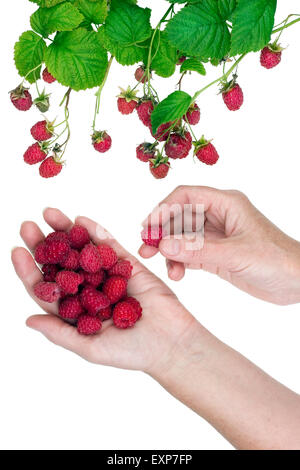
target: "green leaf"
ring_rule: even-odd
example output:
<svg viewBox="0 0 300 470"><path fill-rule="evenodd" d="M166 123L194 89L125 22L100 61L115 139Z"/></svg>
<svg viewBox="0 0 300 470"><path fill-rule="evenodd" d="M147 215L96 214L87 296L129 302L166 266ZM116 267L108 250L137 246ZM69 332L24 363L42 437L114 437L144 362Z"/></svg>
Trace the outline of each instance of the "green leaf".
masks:
<svg viewBox="0 0 300 470"><path fill-rule="evenodd" d="M274 24L274 18L277 4L277 0L239 0L237 7L233 15L233 22L232 39L231 54L233 55L245 53L252 51L257 51L263 48L269 42Z"/></svg>
<svg viewBox="0 0 300 470"><path fill-rule="evenodd" d="M151 10L141 8L135 5L123 2L114 2L108 15L106 21L106 34L110 41L118 43L121 46L130 46L144 41L151 36L150 18Z"/></svg>
<svg viewBox="0 0 300 470"><path fill-rule="evenodd" d="M101 84L104 78L107 67L107 54L102 46L97 33L88 31L82 28L69 32L63 32L58 34L53 42L48 49L45 58L45 62L49 71L61 84L72 88L76 91L94 87Z"/></svg>
<svg viewBox="0 0 300 470"><path fill-rule="evenodd" d="M30 1L39 5L39 6L49 8L54 6L60 3L62 3L67 0L30 0Z"/></svg>
<svg viewBox="0 0 300 470"><path fill-rule="evenodd" d="M192 58L185 60L182 64L180 69L180 73L182 73L186 71L193 71L197 72L202 75L206 75L206 71L203 65L199 60L194 58Z"/></svg>
<svg viewBox="0 0 300 470"><path fill-rule="evenodd" d="M40 8L31 16L30 21L32 29L33 29L40 34L45 37L47 37L51 34L57 31L70 31L74 29L79 26L84 19L83 15L79 12L77 8L70 3L66 2L55 6L50 8Z"/></svg>
<svg viewBox="0 0 300 470"><path fill-rule="evenodd" d="M98 25L104 23L106 18L108 9L107 4L107 0L98 0L94 2L90 0L76 0L72 2L90 23L96 24Z"/></svg>
<svg viewBox="0 0 300 470"><path fill-rule="evenodd" d="M170 76L174 74L176 68L177 58L177 52L176 48L171 45L167 40L165 32L158 32L154 38L152 49L152 56L151 69L155 71L157 75L165 78ZM149 48L147 51L144 62L147 64Z"/></svg>
<svg viewBox="0 0 300 470"><path fill-rule="evenodd" d="M36 67L43 62L46 49L46 45L43 39L32 31L27 31L20 36L19 41L15 44L14 53L14 58L16 67L20 75L24 77L31 71ZM29 74L26 79L29 83L33 83L40 78L41 67L38 67L35 71Z"/></svg>
<svg viewBox="0 0 300 470"><path fill-rule="evenodd" d="M218 0L219 8L221 15L225 20L230 20L233 13L235 9L237 4L237 0Z"/></svg>
<svg viewBox="0 0 300 470"><path fill-rule="evenodd" d="M202 2L194 5L188 5L178 12L168 24L166 28L166 31L169 42L175 47L187 55L196 56L200 56L204 59L208 59L213 57L221 59L228 53L230 46L230 34L226 23L219 10L217 0L202 0Z"/></svg>
<svg viewBox="0 0 300 470"><path fill-rule="evenodd" d="M185 92L181 91L175 91L157 105L154 109L151 115L151 120L152 124L153 134L157 132L158 127L162 124L171 121L175 121L183 116L187 113L188 109L191 104L192 100L191 96Z"/></svg>
<svg viewBox="0 0 300 470"><path fill-rule="evenodd" d="M126 46L122 46L115 42L109 40L106 34L106 27L102 26L97 33L100 41L104 48L108 50L116 59L120 64L125 66L132 65L139 62L144 61L145 54L147 50L147 46L142 43L140 45Z"/></svg>

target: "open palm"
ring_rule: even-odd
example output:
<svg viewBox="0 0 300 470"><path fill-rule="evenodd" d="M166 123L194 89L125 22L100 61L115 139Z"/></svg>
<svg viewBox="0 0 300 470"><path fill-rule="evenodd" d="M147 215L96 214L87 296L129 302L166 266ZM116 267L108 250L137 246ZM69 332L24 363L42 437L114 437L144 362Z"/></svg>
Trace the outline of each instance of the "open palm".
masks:
<svg viewBox="0 0 300 470"><path fill-rule="evenodd" d="M57 316L58 310L58 303L50 304L38 300L33 293L33 286L42 279L42 275L30 252L34 252L36 246L44 239L44 235L34 222L23 222L21 229L21 236L30 251L23 248L14 248L12 255L12 259L16 272L23 283L28 292L48 315L35 315L28 318L27 325L43 333L49 340L78 354L91 362L123 368L150 371L160 364L165 368L171 359L172 352L180 343L192 326L195 320L180 303L174 294L164 283L124 249L118 242L111 237L107 238L107 232L96 223L86 217L78 217L75 222L86 227L92 239L96 244L104 240L115 249L119 257L128 259L133 264L133 274L128 284L128 294L137 298L143 307L143 318L132 329L122 330L117 329L110 320L104 322L101 332L94 336L88 337L79 335L76 328L66 323ZM72 221L57 209L46 209L44 213L45 221L55 230L69 230L72 225Z"/></svg>

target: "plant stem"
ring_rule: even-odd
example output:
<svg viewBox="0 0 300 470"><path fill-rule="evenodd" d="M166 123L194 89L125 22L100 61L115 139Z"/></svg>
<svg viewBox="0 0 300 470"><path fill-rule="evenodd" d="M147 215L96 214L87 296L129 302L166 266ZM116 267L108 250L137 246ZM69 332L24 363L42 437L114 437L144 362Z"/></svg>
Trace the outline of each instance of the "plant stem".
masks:
<svg viewBox="0 0 300 470"><path fill-rule="evenodd" d="M273 34L274 34L283 30L287 28L300 21L300 18L298 18L292 21L287 24L273 30L272 33ZM292 16L291 14L290 16Z"/></svg>
<svg viewBox="0 0 300 470"><path fill-rule="evenodd" d="M111 55L102 84L100 85L98 90L96 94L96 99L94 116L93 125L93 131L95 131L96 122L97 114L99 114L100 108L100 104L102 91L104 87L108 77L109 73L114 57L115 56Z"/></svg>

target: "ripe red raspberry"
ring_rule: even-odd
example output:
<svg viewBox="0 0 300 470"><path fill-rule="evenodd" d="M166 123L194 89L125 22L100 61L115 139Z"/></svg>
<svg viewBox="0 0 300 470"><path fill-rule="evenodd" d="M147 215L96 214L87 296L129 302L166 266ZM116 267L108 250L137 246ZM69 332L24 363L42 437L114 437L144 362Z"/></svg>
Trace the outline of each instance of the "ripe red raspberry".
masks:
<svg viewBox="0 0 300 470"><path fill-rule="evenodd" d="M101 244L97 246L100 255L102 264L102 268L107 270L111 268L116 264L118 260L118 256L113 248L106 244Z"/></svg>
<svg viewBox="0 0 300 470"><path fill-rule="evenodd" d="M53 135L54 130L53 127L52 123L49 122L45 120L36 123L31 129L31 134L34 139L40 142L50 140Z"/></svg>
<svg viewBox="0 0 300 470"><path fill-rule="evenodd" d="M45 240L46 244L48 241L56 240L65 241L68 243L69 242L67 233L62 231L55 231L50 233L46 236Z"/></svg>
<svg viewBox="0 0 300 470"><path fill-rule="evenodd" d="M198 107L197 103L193 103L188 110L185 116L184 115L184 120L190 124L191 125L195 125L199 123L201 114L200 112L199 105Z"/></svg>
<svg viewBox="0 0 300 470"><path fill-rule="evenodd" d="M127 287L127 281L124 277L120 276L112 276L105 281L102 288L103 292L108 298L111 304L114 304L124 297L126 295Z"/></svg>
<svg viewBox="0 0 300 470"><path fill-rule="evenodd" d="M214 146L208 141L207 141L203 138L199 141L200 145L195 147L195 154L200 161L208 165L213 165L218 162L219 156Z"/></svg>
<svg viewBox="0 0 300 470"><path fill-rule="evenodd" d="M142 316L142 308L140 303L136 298L132 297L127 297L123 300L131 304L134 308L137 315L137 320L139 320Z"/></svg>
<svg viewBox="0 0 300 470"><path fill-rule="evenodd" d="M144 229L143 229L141 233L141 237L143 241L146 245L151 246L158 248L160 242L164 236L164 231L162 227L160 226L149 226Z"/></svg>
<svg viewBox="0 0 300 470"><path fill-rule="evenodd" d="M54 156L50 156L43 161L40 166L39 169L40 176L44 178L50 178L58 175L61 171L63 166L61 162Z"/></svg>
<svg viewBox="0 0 300 470"><path fill-rule="evenodd" d="M260 62L263 67L267 69L270 69L275 67L281 62L282 54L282 50L279 46L277 46L278 51L274 45L267 45L261 52L260 58ZM273 51L272 49L273 46Z"/></svg>
<svg viewBox="0 0 300 470"><path fill-rule="evenodd" d="M32 145L28 148L24 154L24 160L26 164L32 165L43 161L47 157L47 153L43 148L37 141L36 143Z"/></svg>
<svg viewBox="0 0 300 470"><path fill-rule="evenodd" d="M36 297L43 301L50 303L57 301L60 297L61 290L57 284L53 282L46 282L42 281L40 282L34 286L34 293Z"/></svg>
<svg viewBox="0 0 300 470"><path fill-rule="evenodd" d="M20 86L15 89L15 90L11 91L10 96L11 101L16 108L21 111L26 111L30 109L33 103L31 95L28 90L21 85Z"/></svg>
<svg viewBox="0 0 300 470"><path fill-rule="evenodd" d="M44 252L47 259L47 262L53 264L59 264L63 262L67 257L69 254L70 250L70 246L68 242L64 240L54 239L49 239L45 244L45 248Z"/></svg>
<svg viewBox="0 0 300 470"><path fill-rule="evenodd" d="M75 224L71 229L69 232L68 236L70 243L71 247L75 249L81 249L87 244L90 242L90 238L88 230L84 227L78 224Z"/></svg>
<svg viewBox="0 0 300 470"><path fill-rule="evenodd" d="M119 112L121 112L121 114L126 115L130 114L135 110L137 106L137 102L134 100L127 101L126 98L119 97L117 101L117 104Z"/></svg>
<svg viewBox="0 0 300 470"><path fill-rule="evenodd" d="M137 319L137 314L135 308L131 303L126 301L123 301L118 303L115 307L113 311L113 321L116 327L123 329L125 329L134 326L138 318Z"/></svg>
<svg viewBox="0 0 300 470"><path fill-rule="evenodd" d="M100 331L102 327L102 323L100 319L86 314L82 314L78 319L77 326L78 333L84 335L91 335L95 334Z"/></svg>
<svg viewBox="0 0 300 470"><path fill-rule="evenodd" d="M59 314L62 318L67 319L77 319L80 315L84 313L84 310L82 306L78 295L74 295L76 296L68 296L64 298L61 302L59 306Z"/></svg>
<svg viewBox="0 0 300 470"><path fill-rule="evenodd" d="M85 286L81 293L80 298L81 304L85 310L87 310L89 314L94 316L97 315L100 310L107 308L110 304L108 297L103 293L97 290L92 286Z"/></svg>
<svg viewBox="0 0 300 470"><path fill-rule="evenodd" d="M96 246L91 243L90 243L86 245L85 245L80 254L80 256L79 261L80 265L84 271L92 273L96 273L98 271L102 268L102 263L99 251Z"/></svg>
<svg viewBox="0 0 300 470"><path fill-rule="evenodd" d="M97 315L98 318L102 321L104 321L110 319L112 316L112 308L113 307L109 306L107 308L101 309Z"/></svg>
<svg viewBox="0 0 300 470"><path fill-rule="evenodd" d="M95 131L93 135L92 136L92 143L96 151L101 152L99 153L104 153L110 149L112 144L112 140L110 136L108 135L106 131Z"/></svg>
<svg viewBox="0 0 300 470"><path fill-rule="evenodd" d="M72 271L63 270L63 271L58 272L56 276L56 282L63 291L67 294L75 294L78 292L78 288L82 281L82 280L81 276L77 273Z"/></svg>
<svg viewBox="0 0 300 470"><path fill-rule="evenodd" d="M155 158L155 145L154 145L150 143L141 143L136 149L136 155L139 160L143 162L147 162L151 159Z"/></svg>
<svg viewBox="0 0 300 470"><path fill-rule="evenodd" d="M127 260L119 260L108 272L108 276L112 276L116 275L121 276L128 280L131 278L133 267L129 261Z"/></svg>
<svg viewBox="0 0 300 470"><path fill-rule="evenodd" d="M152 100L145 100L147 101L143 101L138 105L137 109L137 113L139 118L145 126L151 128L151 114L154 108L154 104L153 104Z"/></svg>
<svg viewBox="0 0 300 470"><path fill-rule="evenodd" d="M56 278L56 274L58 273L59 269L57 265L47 263L42 266L43 278L45 282L54 282Z"/></svg>
<svg viewBox="0 0 300 470"><path fill-rule="evenodd" d="M104 270L101 269L101 270L95 273L90 273L83 271L80 272L80 275L82 272L83 277L83 281L84 285L90 285L96 288L97 287L103 282L105 278L105 274Z"/></svg>
<svg viewBox="0 0 300 470"><path fill-rule="evenodd" d="M165 141L167 140L169 135L171 131L171 129L170 129L174 123L172 122L168 122L159 126L156 133L154 135L152 130L151 132L154 138L160 142Z"/></svg>
<svg viewBox="0 0 300 470"><path fill-rule="evenodd" d="M234 111L239 110L243 103L244 99L243 92L241 88L238 84L236 84L228 90L223 92L222 95L225 104L230 111Z"/></svg>
<svg viewBox="0 0 300 470"><path fill-rule="evenodd" d="M150 171L153 176L157 179L162 179L166 177L169 171L170 167L169 163L165 163L161 162L159 163L155 163L152 161L150 161Z"/></svg>
<svg viewBox="0 0 300 470"><path fill-rule="evenodd" d="M77 250L71 249L69 253L64 261L60 263L61 267L68 270L77 270L79 267L79 253Z"/></svg>
<svg viewBox="0 0 300 470"><path fill-rule="evenodd" d="M166 145L165 150L166 154L169 158L176 159L182 159L187 157L192 147L192 139L191 134L187 131L172 133Z"/></svg>
<svg viewBox="0 0 300 470"><path fill-rule="evenodd" d="M44 264L48 263L48 259L45 251L46 245L44 242L40 242L42 243L38 244L35 250L35 261L39 264Z"/></svg>
<svg viewBox="0 0 300 470"><path fill-rule="evenodd" d="M43 79L46 83L51 84L56 81L56 77L55 79L49 72L47 68L46 67L43 71L42 76Z"/></svg>
<svg viewBox="0 0 300 470"><path fill-rule="evenodd" d="M144 83L148 82L148 77L145 71L145 67L144 66L140 66L136 69L135 74L135 78L138 82L143 83Z"/></svg>

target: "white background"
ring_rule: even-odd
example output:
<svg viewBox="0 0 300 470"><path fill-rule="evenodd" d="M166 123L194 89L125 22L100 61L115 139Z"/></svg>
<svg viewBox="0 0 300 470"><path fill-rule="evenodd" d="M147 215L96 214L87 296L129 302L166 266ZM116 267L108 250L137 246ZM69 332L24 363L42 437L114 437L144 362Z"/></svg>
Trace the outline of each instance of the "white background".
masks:
<svg viewBox="0 0 300 470"><path fill-rule="evenodd" d="M102 223L132 252L136 253L139 246L140 223L154 205L180 184L210 185L215 187L240 189L245 192L256 206L284 231L295 238L300 240L299 205L300 154L299 149L299 78L300 24L288 29L282 38L283 46L290 46L284 51L281 66L269 72L259 66L259 54L250 54L239 67L239 81L245 92L245 103L240 112L229 114L215 88L208 90L199 101L203 117L196 134L213 138L220 155L220 162L213 168L193 162L193 157L174 163L167 179L160 181L154 180L146 165L136 160L135 146L149 137L147 129L138 121L136 114L127 117L119 114L116 108L117 87L132 84L135 67L123 68L115 63L104 94L99 126L108 130L113 140L112 150L104 155L97 154L89 144L94 103L94 91L72 93L70 104L72 139L66 154L67 165L56 179L46 180L39 178L37 167L25 166L22 154L32 142L29 129L40 117L38 110L20 114L11 104L7 92L20 82L12 60L13 46L19 35L29 27L29 16L36 6L25 0L12 0L1 7L4 18L1 28L2 59L1 128L1 188L2 224L1 234L2 318L0 326L1 370L0 401L0 448L10 449L231 449L230 445L202 419L173 398L151 379L142 373L124 371L92 365L49 343L39 334L26 328L24 323L27 316L40 311L28 296L16 276L10 263L10 249L21 243L18 232L22 220L31 219L43 224L41 213L46 206L58 207L71 216L86 215ZM300 323L299 306L277 307L252 298L213 276L203 272L190 272L179 285L167 280L164 259L158 257L146 264L173 288L183 303L209 330L253 361L281 382L299 392L300 388L299 359L300 348L299 337ZM204 77L194 75L185 79L183 88L191 94L216 77L219 71L208 66L208 75ZM276 20L280 22L290 13L299 11L299 1L279 2ZM65 90L55 83L51 86L53 107L49 119L59 114L57 105ZM155 84L163 99L178 79L177 75L170 79L156 79ZM142 5L155 6L154 23L165 8L164 2L141 1Z"/></svg>

